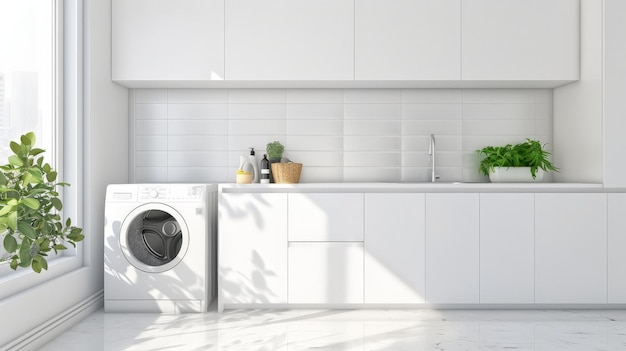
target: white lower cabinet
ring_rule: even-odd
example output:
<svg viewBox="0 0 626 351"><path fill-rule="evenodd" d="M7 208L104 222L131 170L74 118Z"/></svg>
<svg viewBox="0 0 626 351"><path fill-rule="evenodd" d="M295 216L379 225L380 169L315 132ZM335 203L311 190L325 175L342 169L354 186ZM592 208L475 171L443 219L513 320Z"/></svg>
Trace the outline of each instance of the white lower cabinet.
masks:
<svg viewBox="0 0 626 351"><path fill-rule="evenodd" d="M287 217L287 194L266 194L222 193L219 204L218 273L219 294L218 309L225 304L262 304L287 302Z"/></svg>
<svg viewBox="0 0 626 351"><path fill-rule="evenodd" d="M608 194L608 291L608 303L626 303L626 194Z"/></svg>
<svg viewBox="0 0 626 351"><path fill-rule="evenodd" d="M542 304L573 303L607 303L607 194L587 194L541 193L535 195L535 303Z"/></svg>
<svg viewBox="0 0 626 351"><path fill-rule="evenodd" d="M479 193L434 193L426 195L426 302L435 304L479 303Z"/></svg>
<svg viewBox="0 0 626 351"><path fill-rule="evenodd" d="M480 197L480 303L493 304L534 304L534 194L518 193L482 193Z"/></svg>
<svg viewBox="0 0 626 351"><path fill-rule="evenodd" d="M365 236L364 241L365 253L364 269L365 277L365 303L425 303L425 194L365 194Z"/></svg>
<svg viewBox="0 0 626 351"><path fill-rule="evenodd" d="M326 303L330 304L363 303L363 244L358 242L289 242L289 303Z"/></svg>

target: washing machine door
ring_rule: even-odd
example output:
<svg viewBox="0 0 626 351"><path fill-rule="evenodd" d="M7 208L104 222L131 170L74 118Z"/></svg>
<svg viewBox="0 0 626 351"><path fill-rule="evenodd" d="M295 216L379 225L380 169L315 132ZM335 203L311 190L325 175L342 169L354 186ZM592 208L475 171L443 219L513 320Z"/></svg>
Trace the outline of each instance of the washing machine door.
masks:
<svg viewBox="0 0 626 351"><path fill-rule="evenodd" d="M171 269L183 260L189 245L189 230L182 216L174 209L168 205L157 203L147 203L136 208L125 218L121 228L119 242L122 252L128 262L136 268L146 272L164 272Z"/></svg>

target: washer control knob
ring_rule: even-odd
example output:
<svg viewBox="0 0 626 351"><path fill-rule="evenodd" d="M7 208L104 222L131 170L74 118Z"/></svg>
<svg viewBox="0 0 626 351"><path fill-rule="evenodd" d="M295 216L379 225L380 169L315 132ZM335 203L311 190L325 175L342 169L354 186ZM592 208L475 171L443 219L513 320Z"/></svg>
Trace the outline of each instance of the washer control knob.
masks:
<svg viewBox="0 0 626 351"><path fill-rule="evenodd" d="M153 189L149 191L149 194L150 198L154 198L153 199L158 197L158 191Z"/></svg>

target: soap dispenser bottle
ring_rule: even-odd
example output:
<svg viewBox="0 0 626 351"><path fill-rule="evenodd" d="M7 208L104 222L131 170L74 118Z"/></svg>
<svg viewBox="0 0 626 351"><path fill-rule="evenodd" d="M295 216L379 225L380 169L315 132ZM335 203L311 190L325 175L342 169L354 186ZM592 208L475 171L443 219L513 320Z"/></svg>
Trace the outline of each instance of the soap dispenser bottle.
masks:
<svg viewBox="0 0 626 351"><path fill-rule="evenodd" d="M266 154L264 154L263 158L261 161L260 166L261 164L260 171L260 183L265 184L269 184L270 182L270 163L268 159Z"/></svg>
<svg viewBox="0 0 626 351"><path fill-rule="evenodd" d="M248 157L249 162L252 167L253 177L252 183L259 183L259 168L257 160L255 155L255 151L253 147L250 147L250 153Z"/></svg>

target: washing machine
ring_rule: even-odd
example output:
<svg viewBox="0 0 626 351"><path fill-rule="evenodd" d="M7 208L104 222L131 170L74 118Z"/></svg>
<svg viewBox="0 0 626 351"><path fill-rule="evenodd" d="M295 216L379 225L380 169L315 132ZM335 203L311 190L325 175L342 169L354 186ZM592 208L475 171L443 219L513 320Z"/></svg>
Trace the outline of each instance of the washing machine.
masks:
<svg viewBox="0 0 626 351"><path fill-rule="evenodd" d="M197 184L116 184L107 186L105 208L104 253L104 307L106 312L151 312L172 313L203 312L207 310L215 291L215 284L216 214L217 185Z"/></svg>

